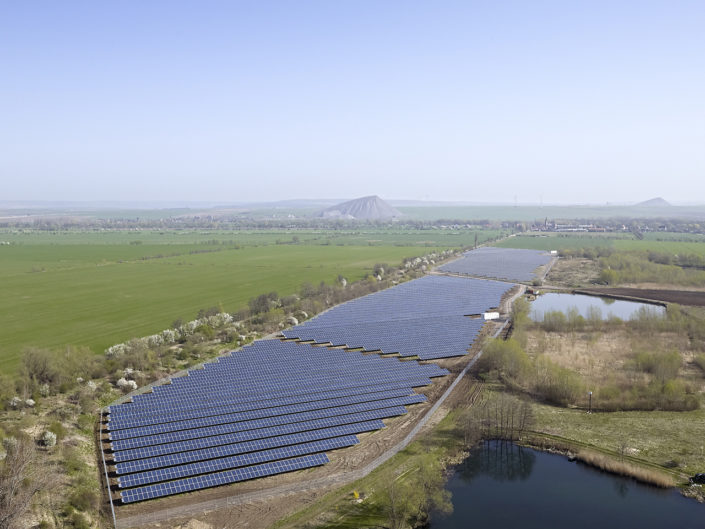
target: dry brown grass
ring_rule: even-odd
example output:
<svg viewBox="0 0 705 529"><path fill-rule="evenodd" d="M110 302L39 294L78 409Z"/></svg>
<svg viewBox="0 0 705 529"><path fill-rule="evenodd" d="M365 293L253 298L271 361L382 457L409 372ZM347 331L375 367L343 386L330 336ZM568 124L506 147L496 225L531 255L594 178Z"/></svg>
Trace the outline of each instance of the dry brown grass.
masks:
<svg viewBox="0 0 705 529"><path fill-rule="evenodd" d="M561 258L554 264L545 281L545 284L557 286L561 287L574 288L591 285L598 279L600 272L599 262L593 260L578 258L571 259Z"/></svg>
<svg viewBox="0 0 705 529"><path fill-rule="evenodd" d="M652 376L634 368L633 360L638 352L679 350L684 360L678 378L705 390L705 379L702 372L693 364L694 356L693 352L688 350L689 341L687 336L674 333L638 333L625 328L616 328L605 331L566 333L547 333L541 330L533 329L527 332L527 352L532 356L545 353L554 363L579 373L588 387L598 387L608 381L616 385L625 387L640 382L647 383Z"/></svg>
<svg viewBox="0 0 705 529"><path fill-rule="evenodd" d="M658 471L634 465L628 462L615 460L614 458L595 452L587 450L580 450L576 456L578 460L607 472L618 475L631 477L641 482L664 488L674 487L675 483L674 479L668 475Z"/></svg>

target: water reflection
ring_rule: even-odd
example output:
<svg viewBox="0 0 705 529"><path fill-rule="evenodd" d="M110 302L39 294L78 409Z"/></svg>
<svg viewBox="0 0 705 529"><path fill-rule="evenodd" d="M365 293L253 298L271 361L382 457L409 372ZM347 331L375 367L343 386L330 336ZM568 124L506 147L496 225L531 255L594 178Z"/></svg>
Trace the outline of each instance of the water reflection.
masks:
<svg viewBox="0 0 705 529"><path fill-rule="evenodd" d="M566 313L573 311L588 319L608 319L612 317L617 317L623 320L628 320L644 312L653 315L664 315L666 309L662 306L630 301L576 294L558 293L548 293L540 296L531 303L531 310L530 317L535 321L542 321L545 313L556 311Z"/></svg>
<svg viewBox="0 0 705 529"><path fill-rule="evenodd" d="M564 456L549 454L519 447L506 442L492 441L475 450L456 470L446 487L452 493L454 512L446 517L432 516L430 529L500 528L505 529L540 529L569 527L573 529L622 529L634 527L641 529L660 529L674 527L681 529L705 529L705 506L681 496L676 492L642 485L632 480L604 473L582 464L568 461Z"/></svg>
<svg viewBox="0 0 705 529"><path fill-rule="evenodd" d="M459 478L466 482L470 482L474 477L480 474L488 476L497 481L511 481L527 479L531 474L536 457L535 452L512 443L504 441L492 441L485 443L471 454L457 470Z"/></svg>
<svg viewBox="0 0 705 529"><path fill-rule="evenodd" d="M615 490L618 494L622 498L626 497L629 490L629 486L627 480L623 478L615 478L614 485Z"/></svg>

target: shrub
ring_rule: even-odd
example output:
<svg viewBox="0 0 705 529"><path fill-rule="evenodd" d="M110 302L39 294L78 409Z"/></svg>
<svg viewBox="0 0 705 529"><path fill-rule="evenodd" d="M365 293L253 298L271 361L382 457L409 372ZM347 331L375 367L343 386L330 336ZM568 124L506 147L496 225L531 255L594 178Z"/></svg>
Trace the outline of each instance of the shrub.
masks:
<svg viewBox="0 0 705 529"><path fill-rule="evenodd" d="M99 493L93 485L89 483L85 479L79 478L73 486L73 492L69 498L69 503L75 510L86 512L91 512L97 510L100 498Z"/></svg>
<svg viewBox="0 0 705 529"><path fill-rule="evenodd" d="M76 474L82 469L84 465L79 453L75 448L64 445L63 447L62 454L61 462L66 470L68 474Z"/></svg>
<svg viewBox="0 0 705 529"><path fill-rule="evenodd" d="M694 362L705 374L705 354L700 354L695 357Z"/></svg>
<svg viewBox="0 0 705 529"><path fill-rule="evenodd" d="M584 392L584 387L579 375L571 370L558 366L548 358L542 355L535 360L536 373L536 377L534 389L536 393L552 404L566 405L575 403Z"/></svg>
<svg viewBox="0 0 705 529"><path fill-rule="evenodd" d="M484 352L478 363L478 370L482 373L488 374L494 370L502 379L521 380L530 369L531 362L528 356L517 341L513 339L505 340L495 339L488 342L484 348Z"/></svg>
<svg viewBox="0 0 705 529"><path fill-rule="evenodd" d="M54 433L58 441L64 438L66 434L66 430L63 425L60 421L53 421L48 428L48 431Z"/></svg>
<svg viewBox="0 0 705 529"><path fill-rule="evenodd" d="M549 311L544 313L541 327L547 332L564 332L568 327L566 315L561 311Z"/></svg>
<svg viewBox="0 0 705 529"><path fill-rule="evenodd" d="M215 336L215 332L212 326L206 324L202 324L194 330L194 334L201 334L204 339L208 340L212 340Z"/></svg>
<svg viewBox="0 0 705 529"><path fill-rule="evenodd" d="M46 447L50 448L55 446L57 441L57 435L52 432L47 430L43 434L41 438L41 444Z"/></svg>
<svg viewBox="0 0 705 529"><path fill-rule="evenodd" d="M78 512L73 511L69 518L71 525L74 529L90 529L91 527L86 517L82 514Z"/></svg>
<svg viewBox="0 0 705 529"><path fill-rule="evenodd" d="M682 361L681 357L678 351L671 351L669 352L639 352L635 357L635 363L637 368L643 371L653 374L655 378L661 382L664 382L675 378L681 365Z"/></svg>
<svg viewBox="0 0 705 529"><path fill-rule="evenodd" d="M60 370L57 362L56 355L45 349L30 348L25 350L22 360L22 365L24 373L28 379L40 384L46 384L51 387L56 387L60 384L61 376Z"/></svg>

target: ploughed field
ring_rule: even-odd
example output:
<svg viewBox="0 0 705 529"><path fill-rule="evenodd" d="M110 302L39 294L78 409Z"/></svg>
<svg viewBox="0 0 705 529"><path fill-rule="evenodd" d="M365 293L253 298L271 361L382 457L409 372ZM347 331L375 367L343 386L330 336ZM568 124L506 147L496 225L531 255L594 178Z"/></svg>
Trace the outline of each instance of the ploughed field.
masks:
<svg viewBox="0 0 705 529"><path fill-rule="evenodd" d="M594 287L596 288L581 289L580 292L585 292L594 293L602 295L612 295L638 299L642 299L666 302L692 306L705 306L705 291L672 290L613 287Z"/></svg>

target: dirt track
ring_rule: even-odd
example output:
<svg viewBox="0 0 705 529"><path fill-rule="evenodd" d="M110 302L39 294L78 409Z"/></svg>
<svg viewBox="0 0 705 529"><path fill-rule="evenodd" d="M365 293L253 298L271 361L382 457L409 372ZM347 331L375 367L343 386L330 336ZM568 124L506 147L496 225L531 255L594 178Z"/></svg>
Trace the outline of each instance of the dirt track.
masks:
<svg viewBox="0 0 705 529"><path fill-rule="evenodd" d="M593 288L576 290L575 293L597 294L602 295L608 295L626 299L634 299L650 301L655 301L694 306L705 306L705 292L699 291L675 290L642 289L638 288L618 288L601 287L599 288Z"/></svg>

